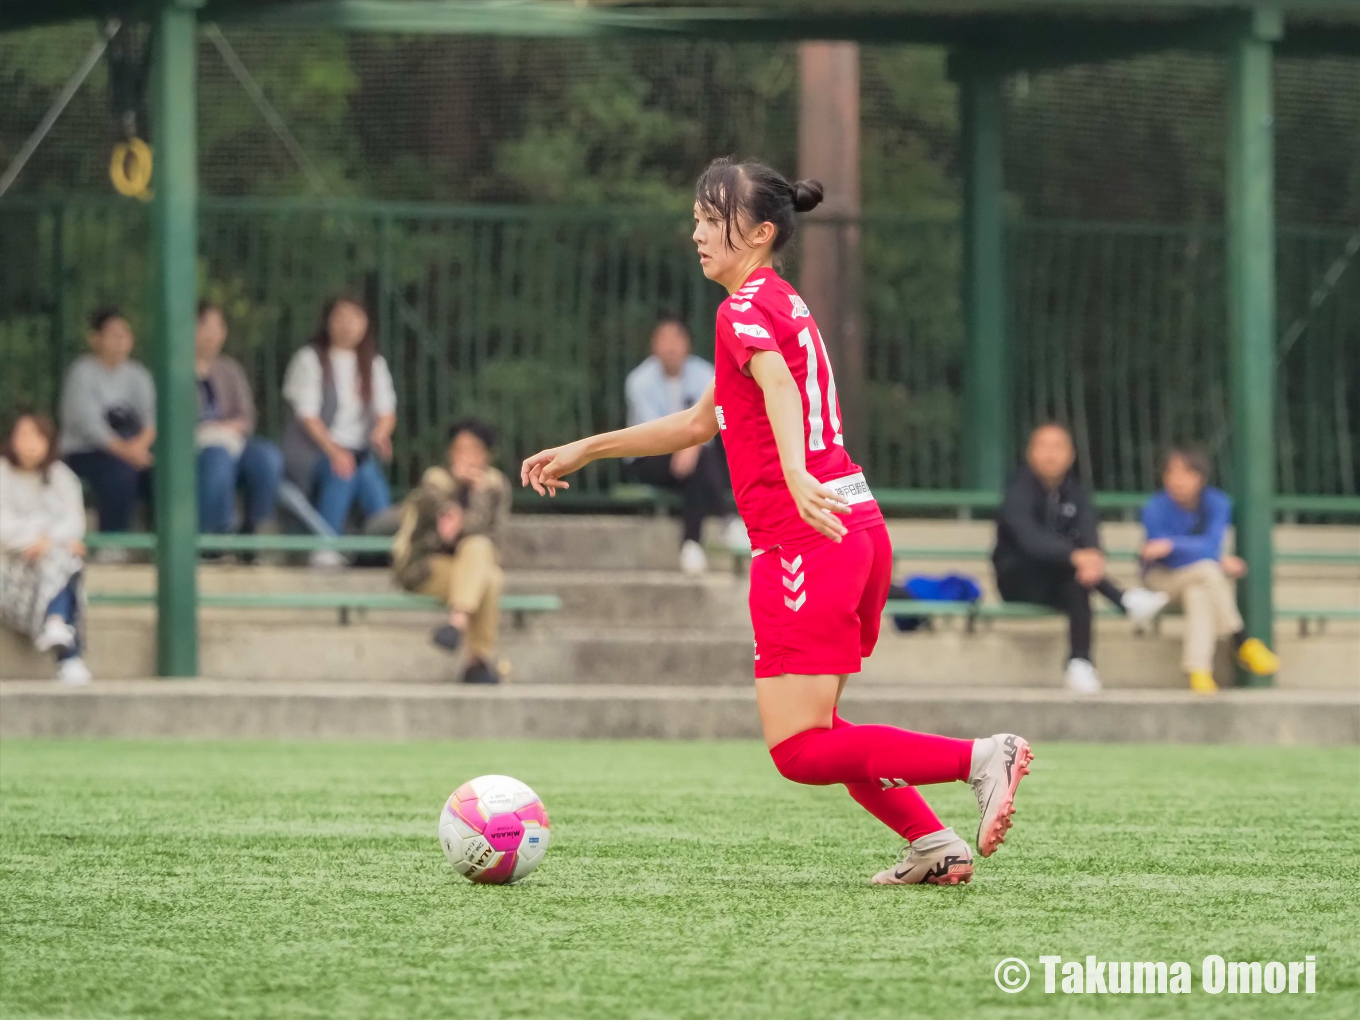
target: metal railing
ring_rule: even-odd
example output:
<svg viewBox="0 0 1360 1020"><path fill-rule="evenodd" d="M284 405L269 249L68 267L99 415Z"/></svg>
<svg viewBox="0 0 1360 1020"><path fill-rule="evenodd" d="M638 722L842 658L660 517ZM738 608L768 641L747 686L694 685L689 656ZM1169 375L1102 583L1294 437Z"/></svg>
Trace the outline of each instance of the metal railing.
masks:
<svg viewBox="0 0 1360 1020"><path fill-rule="evenodd" d="M320 304L337 291L357 292L368 304L398 387L399 409L393 480L402 485L440 455L448 422L466 413L486 415L500 426L506 464L540 446L624 422L623 377L646 355L649 329L659 313L677 315L689 324L699 353L711 356L713 312L722 293L698 273L685 215L634 210L432 205L331 200L205 199L201 203L199 272L205 294L225 305L232 330L227 350L245 364L255 386L263 432L276 432L284 419L280 386L288 358L314 329ZM1157 451L1169 441L1191 438L1214 444L1219 480L1231 483L1222 230L1208 225L1019 221L1010 225L1008 255L1016 438L1038 419L1056 416L1072 424L1083 474L1100 490L1138 492L1155 487ZM860 268L865 461L876 486L904 489L960 489L962 315L959 304L960 243L955 224L876 214L829 227L858 243L844 249ZM142 343L148 341L148 210L135 203L93 199L0 201L0 413L19 403L55 407L63 368L84 347L84 317L99 302L123 305ZM1360 275L1343 279L1279 366L1278 479L1281 493L1347 497L1360 492ZM1346 232L1283 226L1279 231L1279 318L1288 322L1302 307ZM578 491L602 495L618 479L617 464L592 465Z"/></svg>

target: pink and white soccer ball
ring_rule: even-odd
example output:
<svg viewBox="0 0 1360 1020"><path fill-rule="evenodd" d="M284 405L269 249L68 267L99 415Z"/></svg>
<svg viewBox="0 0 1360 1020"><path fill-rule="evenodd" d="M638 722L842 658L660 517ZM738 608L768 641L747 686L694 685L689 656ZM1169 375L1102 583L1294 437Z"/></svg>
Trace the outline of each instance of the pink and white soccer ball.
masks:
<svg viewBox="0 0 1360 1020"><path fill-rule="evenodd" d="M487 884L508 884L518 881L534 871L542 860L550 841L550 822L542 802L530 787L509 776L487 775L466 782L451 794L439 819L439 838L447 859L454 869L473 882Z"/></svg>

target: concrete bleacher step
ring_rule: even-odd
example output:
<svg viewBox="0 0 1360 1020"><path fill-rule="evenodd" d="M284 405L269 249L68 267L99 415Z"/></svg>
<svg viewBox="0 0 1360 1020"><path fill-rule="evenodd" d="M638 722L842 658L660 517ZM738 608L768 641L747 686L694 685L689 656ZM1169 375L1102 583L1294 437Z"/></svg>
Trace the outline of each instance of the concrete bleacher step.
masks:
<svg viewBox="0 0 1360 1020"><path fill-rule="evenodd" d="M458 678L461 660L434 647L428 637L439 613L377 613L344 627L327 611L203 610L200 639L200 669L208 677L270 681L446 681ZM735 613L724 627L643 626L610 624L572 625L538 620L523 630L505 629L501 653L509 665L509 681L518 684L588 684L750 686L753 642L744 613ZM1060 685L1065 642L1064 623L1051 619L998 621L967 634L960 621L938 625L934 631L899 634L887 626L858 683L876 688L947 689L958 687L1055 687ZM1107 687L1180 689L1180 620L1166 620L1160 636L1135 636L1121 619L1098 621L1095 654ZM1334 622L1324 634L1300 638L1293 626L1280 625L1276 644L1285 665L1276 681L1281 687L1355 689L1360 650L1360 622ZM154 615L149 608L108 608L92 613L89 664L100 679L136 678L154 672ZM52 659L33 652L16 635L0 634L0 677L14 679L51 677ZM1231 682L1225 650L1219 668L1220 683Z"/></svg>
<svg viewBox="0 0 1360 1020"><path fill-rule="evenodd" d="M761 731L750 688L728 688L531 685L483 688L454 685L308 684L144 680L106 683L75 691L32 681L0 685L0 736L238 739L346 739L607 738L758 739ZM1044 690L957 689L948 692L851 688L842 699L842 711L851 721L884 723L960 737L1006 731L1024 734L1042 755L1042 743L1054 740L1264 744L1355 745L1360 742L1360 693L1236 690L1210 699L1179 691L1114 692L1091 698Z"/></svg>
<svg viewBox="0 0 1360 1020"><path fill-rule="evenodd" d="M698 580L680 574L675 563L679 534L676 521L648 518L523 516L514 519L507 551L507 591L525 594L556 594L563 610L531 619L524 630L505 628L504 651L514 682L742 686L750 684L752 647L744 580L718 568ZM445 680L457 677L459 663L431 646L427 635L439 616L435 611L354 613L352 626L340 627L335 610L202 610L201 665L206 676L280 680L384 681ZM895 635L887 624L879 652L866 666L864 682L881 688L1059 685L1064 642L1061 620L1003 621L966 635L957 620L927 634ZM1108 687L1179 687L1183 682L1178 667L1180 622L1171 618L1158 638L1134 639L1119 619L1098 623L1097 661ZM1360 671L1360 624L1337 621L1323 635L1300 639L1295 624L1281 623L1276 633L1284 663L1280 686L1354 688ZM200 566L199 586L211 592L388 591L393 587L388 570L375 568L320 573L301 567L215 565ZM98 678L145 677L154 670L154 614L150 608L99 606L92 612L90 664ZM1283 564L1276 571L1276 605L1360 605L1360 566ZM890 521L895 546L984 547L993 529L985 522ZM1360 549L1360 528L1280 526L1275 534L1281 548ZM17 636L0 630L0 678L49 677L51 657L37 655ZM99 591L151 591L155 582L150 566L90 566L90 588ZM987 581L991 573L984 559L923 560L902 566L937 575L954 568ZM1114 524L1106 527L1107 545L1133 546L1137 526ZM1115 564L1116 575L1132 581L1132 565Z"/></svg>

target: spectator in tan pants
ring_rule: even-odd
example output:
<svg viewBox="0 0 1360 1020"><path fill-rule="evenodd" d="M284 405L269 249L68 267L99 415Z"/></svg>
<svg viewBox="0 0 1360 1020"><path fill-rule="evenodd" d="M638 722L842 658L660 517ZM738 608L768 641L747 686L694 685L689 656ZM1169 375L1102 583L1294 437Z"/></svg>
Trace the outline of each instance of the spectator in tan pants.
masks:
<svg viewBox="0 0 1360 1020"><path fill-rule="evenodd" d="M1146 587L1166 593L1183 607L1185 629L1182 664L1192 690L1210 695L1218 689L1211 673L1218 640L1227 636L1233 643L1239 663L1257 675L1271 675L1279 669L1279 659L1261 640L1247 637L1236 603L1234 581L1246 574L1248 566L1240 557L1222 552L1225 533L1231 521L1231 501L1223 491L1207 485L1209 469L1207 457L1189 445L1169 450L1163 470L1164 487L1143 506L1142 519L1148 537L1141 548Z"/></svg>
<svg viewBox="0 0 1360 1020"><path fill-rule="evenodd" d="M402 522L393 545L393 562L398 582L406 589L438 597L450 608L449 620L432 634L436 644L452 653L466 642L469 659L462 678L465 683L499 683L494 661L499 629L499 602L504 581L498 553L510 511L511 491L507 478L489 463L495 437L493 428L477 419L464 419L450 429L449 465L427 469L419 486L408 495L402 508Z"/></svg>

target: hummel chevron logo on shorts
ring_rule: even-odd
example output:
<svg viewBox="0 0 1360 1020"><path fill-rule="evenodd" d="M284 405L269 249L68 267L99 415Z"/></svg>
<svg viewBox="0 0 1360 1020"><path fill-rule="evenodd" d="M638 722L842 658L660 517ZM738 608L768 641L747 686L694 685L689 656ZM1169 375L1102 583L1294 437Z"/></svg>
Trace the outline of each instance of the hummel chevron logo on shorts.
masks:
<svg viewBox="0 0 1360 1020"><path fill-rule="evenodd" d="M802 556L798 555L791 561L781 558L780 563L786 574L782 579L784 586L792 592L798 592L802 586L806 575L802 570L803 561ZM795 598L786 595L783 600L787 608L795 612L801 609L806 600L807 592L803 591Z"/></svg>

